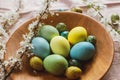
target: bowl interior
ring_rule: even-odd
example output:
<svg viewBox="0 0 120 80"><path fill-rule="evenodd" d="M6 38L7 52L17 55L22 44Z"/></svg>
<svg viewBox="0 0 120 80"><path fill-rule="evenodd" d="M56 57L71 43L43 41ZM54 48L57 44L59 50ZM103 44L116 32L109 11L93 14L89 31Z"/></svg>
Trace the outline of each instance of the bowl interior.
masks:
<svg viewBox="0 0 120 80"><path fill-rule="evenodd" d="M114 51L113 46L113 42L109 34L100 23L99 23L93 19L85 15L76 13L68 12L59 12L61 13L56 13L59 15L49 16L48 19L41 21L47 24L54 25L54 27L57 23L62 22L64 22L69 30L73 28L74 27L78 26L82 26L86 28L89 34L95 35L97 40L96 47L96 52L94 57L86 66L86 68L84 72L81 77L81 80L97 80L101 79L104 74L106 73L110 66L112 62ZM29 67L28 63L28 57L27 59L24 55L23 60L23 67L22 71L15 71L11 76L12 80L66 80L66 78L65 77L61 77L55 76L42 72L37 72L40 74L36 74L32 72L34 71ZM28 32L27 28L28 26L34 19L32 19L26 22L17 29L11 37L8 42L6 46L7 47L7 51L6 58L10 57L11 56L15 56L15 54L17 50L19 47L19 42L23 40L22 35Z"/></svg>

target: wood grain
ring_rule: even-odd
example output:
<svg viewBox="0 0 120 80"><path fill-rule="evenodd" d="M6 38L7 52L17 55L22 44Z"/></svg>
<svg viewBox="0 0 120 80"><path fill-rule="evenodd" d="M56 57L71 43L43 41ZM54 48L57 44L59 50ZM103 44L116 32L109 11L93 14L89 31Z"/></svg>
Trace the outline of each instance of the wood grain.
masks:
<svg viewBox="0 0 120 80"><path fill-rule="evenodd" d="M84 72L81 77L81 80L100 80L105 74L109 69L111 65L113 58L114 53L113 42L109 34L101 24L95 20L90 17L87 16L82 14L69 12L62 12L58 14L60 15L49 16L48 19L41 21L47 24L54 25L54 27L57 23L62 22L64 22L69 30L73 28L74 27L78 26L82 26L86 28L89 34L95 35L97 40L96 47L96 53L94 57L86 66L86 68ZM37 72L40 74L34 74L32 69L29 66L29 62L28 58L24 57L23 60L23 70L21 71L14 71L16 72L12 73L11 78L13 80L69 80L64 77L50 75L50 74L43 72ZM34 20L32 19L26 22L18 28L15 32L11 37L8 42L6 46L7 48L7 53L6 58L10 57L11 56L15 56L15 54L17 50L19 47L19 42L23 40L22 35L28 32L27 28L29 24Z"/></svg>

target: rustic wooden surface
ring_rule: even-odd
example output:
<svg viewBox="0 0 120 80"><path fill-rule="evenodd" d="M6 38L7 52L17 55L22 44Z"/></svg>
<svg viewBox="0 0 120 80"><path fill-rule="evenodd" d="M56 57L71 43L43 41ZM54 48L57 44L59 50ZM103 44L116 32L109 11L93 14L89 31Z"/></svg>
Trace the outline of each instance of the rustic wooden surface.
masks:
<svg viewBox="0 0 120 80"><path fill-rule="evenodd" d="M95 35L97 40L96 47L96 53L92 61L89 62L87 66L85 71L84 72L81 77L81 80L98 80L102 78L108 70L112 62L114 53L113 43L112 39L108 33L102 25L89 17L84 15L71 13L64 12L66 13L62 13L57 16L51 17L44 21L43 22L47 23L45 24L50 24L55 25L59 22L63 22L68 25L67 26L69 30L74 27L80 25L86 28L89 34ZM23 58L24 63L23 65L23 69L22 71L18 71L14 72L11 76L12 80L67 80L66 78L62 77L56 77L49 74L44 73L34 74L32 70L29 66L28 63L29 63L27 58L26 60L26 57ZM7 45L7 53L9 53L5 56L15 56L15 53L16 51L19 47L19 43L22 39L22 34L25 34L27 31L27 27L30 22L31 24L31 21L29 21L19 27L11 37L8 42Z"/></svg>

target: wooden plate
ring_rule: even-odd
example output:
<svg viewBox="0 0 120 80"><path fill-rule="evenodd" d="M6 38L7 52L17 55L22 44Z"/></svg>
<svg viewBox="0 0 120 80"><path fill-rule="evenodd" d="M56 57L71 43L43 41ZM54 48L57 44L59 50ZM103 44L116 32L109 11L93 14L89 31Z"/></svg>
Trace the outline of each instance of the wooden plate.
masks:
<svg viewBox="0 0 120 80"><path fill-rule="evenodd" d="M85 27L87 30L89 34L95 35L97 40L96 47L96 53L92 61L86 65L86 69L82 75L81 78L81 80L100 80L105 74L108 70L112 62L114 53L113 42L109 34L101 24L95 20L90 17L87 16L82 14L69 12L60 12L59 15L49 16L48 19L42 21L44 22L44 23L52 25L55 25L60 22L64 22L67 26L69 30L73 28L73 27L80 26L78 25ZM14 71L16 72L12 73L11 78L13 80L69 80L64 77L50 75L50 74L42 72L38 72L38 74L34 74L32 69L29 67L29 63L27 58L25 56L23 59L23 67L22 71ZM23 40L22 35L28 32L27 28L28 26L34 19L32 19L26 22L17 29L11 37L8 42L6 46L7 48L7 53L6 57L14 56L16 52L19 47L19 42Z"/></svg>

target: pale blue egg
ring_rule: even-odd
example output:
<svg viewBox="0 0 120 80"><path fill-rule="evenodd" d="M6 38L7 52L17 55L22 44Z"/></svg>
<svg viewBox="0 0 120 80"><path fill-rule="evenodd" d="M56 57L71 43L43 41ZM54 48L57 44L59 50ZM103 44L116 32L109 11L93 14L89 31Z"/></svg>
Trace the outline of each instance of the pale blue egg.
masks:
<svg viewBox="0 0 120 80"><path fill-rule="evenodd" d="M33 38L32 43L33 47L32 52L37 56L43 59L44 58L50 54L50 47L48 42L46 42L48 41L41 37L35 37L37 38Z"/></svg>
<svg viewBox="0 0 120 80"><path fill-rule="evenodd" d="M84 60L88 60L92 58L95 52L95 47L92 43L88 42L80 42L76 44L72 47L70 53L70 57L73 59L82 60L86 61Z"/></svg>

